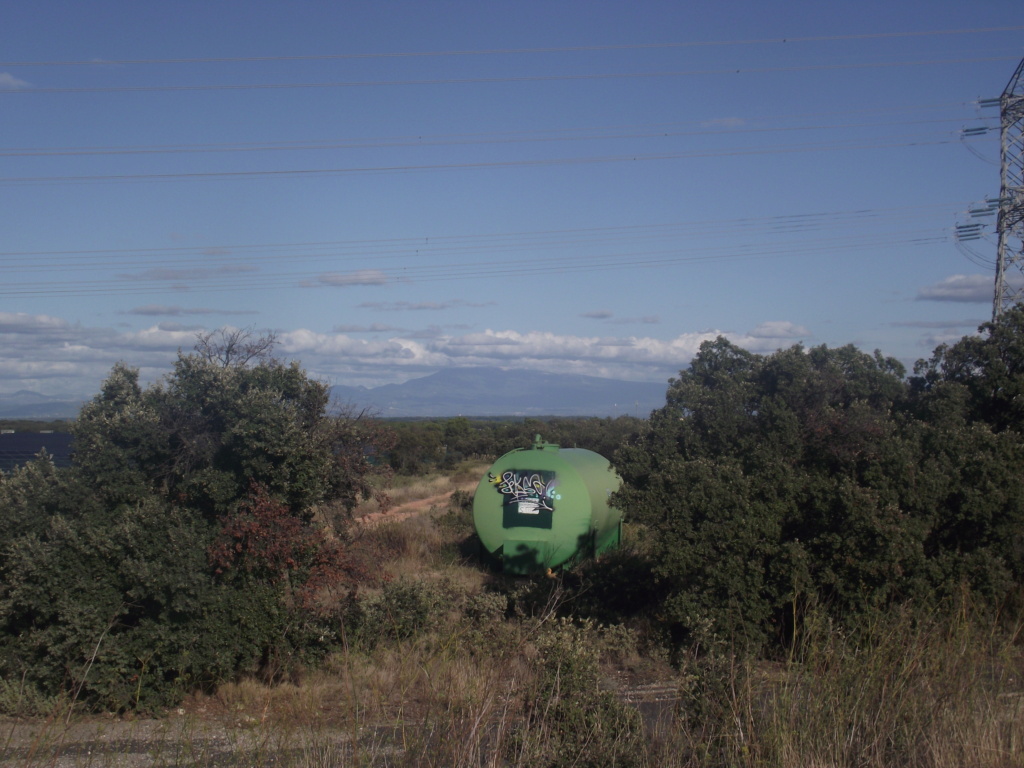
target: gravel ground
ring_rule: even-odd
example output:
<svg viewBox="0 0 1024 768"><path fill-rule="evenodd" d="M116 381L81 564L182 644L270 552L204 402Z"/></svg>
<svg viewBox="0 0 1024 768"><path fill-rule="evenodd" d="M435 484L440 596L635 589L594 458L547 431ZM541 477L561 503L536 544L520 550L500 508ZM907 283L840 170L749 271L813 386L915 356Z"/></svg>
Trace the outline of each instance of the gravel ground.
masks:
<svg viewBox="0 0 1024 768"><path fill-rule="evenodd" d="M352 754L350 735L341 730L322 726L315 729L285 729L267 726L252 718L242 718L236 723L219 723L173 714L164 719L126 720L110 718L91 718L76 720L71 723L0 721L0 766L46 766L54 768L104 767L139 768L182 766L274 766L345 765Z"/></svg>
<svg viewBox="0 0 1024 768"><path fill-rule="evenodd" d="M0 719L0 766L63 768L175 768L187 766L281 766L339 768L350 765L394 765L401 756L401 745L424 735L414 722L361 726L354 742L351 729L329 718L310 723L284 725L243 713L230 713L223 709L211 710L193 703L185 708L170 711L164 718L128 719L111 716L81 716L66 724L63 719L35 720ZM616 691L620 699L636 707L652 732L670 719L679 695L677 681L645 682L623 679L605 681L610 689Z"/></svg>

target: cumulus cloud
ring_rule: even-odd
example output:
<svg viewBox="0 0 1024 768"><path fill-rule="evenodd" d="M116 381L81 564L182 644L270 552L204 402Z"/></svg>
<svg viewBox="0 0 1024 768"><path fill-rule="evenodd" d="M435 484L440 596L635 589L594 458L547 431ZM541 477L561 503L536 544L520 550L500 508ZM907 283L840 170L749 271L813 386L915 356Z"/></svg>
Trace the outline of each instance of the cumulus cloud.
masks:
<svg viewBox="0 0 1024 768"><path fill-rule="evenodd" d="M176 324L169 324L173 327L164 327L163 323L142 330L118 335L117 340L122 349L137 350L177 351L179 349L191 349L195 342L197 330L202 330L196 327L186 328Z"/></svg>
<svg viewBox="0 0 1024 768"><path fill-rule="evenodd" d="M140 331L124 333L108 328L92 328L69 324L61 319L43 315L0 313L0 393L28 389L49 395L85 398L94 394L114 363L122 359L140 370L142 381L151 381L168 370L179 348L190 348L194 342L194 332L157 326Z"/></svg>
<svg viewBox="0 0 1024 768"><path fill-rule="evenodd" d="M688 363L703 341L716 338L718 331L683 334L669 341L640 337L576 336L537 331L490 330L460 334L433 328L426 332L404 332L386 339L358 339L341 332L319 333L304 329L278 333L279 351L283 356L300 359L307 371L334 383L374 385L429 374L441 367L460 366L497 366L584 374L634 380L662 381L675 374Z"/></svg>
<svg viewBox="0 0 1024 768"><path fill-rule="evenodd" d="M3 72L0 75L0 90L17 90L31 87L29 83L14 76L9 73Z"/></svg>
<svg viewBox="0 0 1024 768"><path fill-rule="evenodd" d="M634 345L634 339L628 338L604 337L605 338L597 339L596 346L615 347L628 347Z"/></svg>
<svg viewBox="0 0 1024 768"><path fill-rule="evenodd" d="M497 333L489 330L483 333L471 334L447 340L448 347L460 347L464 346L471 347L519 346L521 335L513 331L508 331Z"/></svg>
<svg viewBox="0 0 1024 768"><path fill-rule="evenodd" d="M410 345L401 339L377 340L354 339L344 334L319 333L306 329L298 329L277 334L280 350L290 356L303 357L307 352L314 355L347 356L385 360L400 358L410 357Z"/></svg>
<svg viewBox="0 0 1024 768"><path fill-rule="evenodd" d="M929 350L933 350L939 346L944 344L951 345L961 341L965 335L977 335L975 334L966 334L950 329L946 331L923 335L919 343L922 348Z"/></svg>
<svg viewBox="0 0 1024 768"><path fill-rule="evenodd" d="M916 301L980 302L989 302L993 301L994 284L993 277L985 275L965 275L959 274L948 277L936 284L919 289Z"/></svg>
<svg viewBox="0 0 1024 768"><path fill-rule="evenodd" d="M442 326L434 325L406 333L407 338L418 340L431 339L439 338L445 335L447 331L458 330L468 330L471 326L463 324L451 324Z"/></svg>
<svg viewBox="0 0 1024 768"><path fill-rule="evenodd" d="M722 335L737 345L758 352L769 352L811 335L806 328L786 321L768 321L745 333L707 329L660 339L645 335L579 335L500 329L471 332L460 326L432 326L415 332L381 325L341 326L325 333L303 328L276 331L280 358L298 360L311 376L333 383L376 385L425 375L449 366L494 366L592 375L631 380L664 381L686 367L704 342ZM179 350L192 350L199 327L166 320L137 330L81 327L52 316L0 313L0 393L32 388L44 394L89 397L96 392L113 364L120 360L139 368L142 382L152 382L169 371Z"/></svg>
<svg viewBox="0 0 1024 768"><path fill-rule="evenodd" d="M66 321L46 315L32 315L21 313L0 312L0 334L50 334L57 330L62 330L70 327Z"/></svg>
<svg viewBox="0 0 1024 768"><path fill-rule="evenodd" d="M445 339L431 347L436 351L443 351L451 357L498 361L505 365L515 361L532 363L524 367L534 367L539 361L589 361L607 363L611 361L621 364L652 365L672 365L677 362L688 362L704 340L716 338L717 333L685 334L667 341L640 337L611 338L564 335L538 331L523 333L509 330L503 331L488 330L484 332ZM558 370L555 364L551 370Z"/></svg>

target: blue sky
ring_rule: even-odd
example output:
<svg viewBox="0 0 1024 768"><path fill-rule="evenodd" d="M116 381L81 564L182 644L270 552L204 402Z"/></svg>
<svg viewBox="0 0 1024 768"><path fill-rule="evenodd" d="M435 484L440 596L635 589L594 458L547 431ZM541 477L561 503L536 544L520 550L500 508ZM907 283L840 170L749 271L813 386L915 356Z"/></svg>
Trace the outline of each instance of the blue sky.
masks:
<svg viewBox="0 0 1024 768"><path fill-rule="evenodd" d="M997 125L997 110L978 108L978 99L999 96L1024 53L1024 8L1018 0L966 2L491 2L42 2L5 8L0 42L0 394L26 389L54 396L91 397L115 361L124 360L155 381L200 332L230 326L277 333L280 353L331 383L378 385L422 376L448 366L488 365L663 382L686 366L702 341L721 334L758 353L801 343L878 349L909 364L989 319L992 298L993 235L958 248L952 233L973 205L999 193L998 133L963 138L963 129Z"/></svg>

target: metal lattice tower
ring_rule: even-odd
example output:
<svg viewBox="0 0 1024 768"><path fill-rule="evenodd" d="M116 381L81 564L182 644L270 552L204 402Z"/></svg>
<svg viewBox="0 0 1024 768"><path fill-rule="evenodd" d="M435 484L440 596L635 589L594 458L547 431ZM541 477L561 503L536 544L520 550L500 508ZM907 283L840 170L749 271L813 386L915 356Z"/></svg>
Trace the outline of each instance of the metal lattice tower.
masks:
<svg viewBox="0 0 1024 768"><path fill-rule="evenodd" d="M1002 313L1024 298L1024 211L1024 60L1023 58L1000 97L1001 179L997 225L998 244L993 309L993 321L997 321Z"/></svg>

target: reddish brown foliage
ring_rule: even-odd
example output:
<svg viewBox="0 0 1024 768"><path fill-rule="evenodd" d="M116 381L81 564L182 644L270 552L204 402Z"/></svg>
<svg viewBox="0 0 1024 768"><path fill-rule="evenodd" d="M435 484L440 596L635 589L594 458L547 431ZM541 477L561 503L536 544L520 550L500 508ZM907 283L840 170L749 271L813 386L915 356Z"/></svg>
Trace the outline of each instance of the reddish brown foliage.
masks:
<svg viewBox="0 0 1024 768"><path fill-rule="evenodd" d="M305 521L285 504L269 495L265 487L254 484L249 495L236 512L221 518L222 526L217 538L209 551L209 560L219 575L231 570L240 571L275 584L283 584L300 608L313 608L316 597L324 591L341 586L350 586L359 581L360 568L352 562L341 541L328 537L324 530Z"/></svg>

